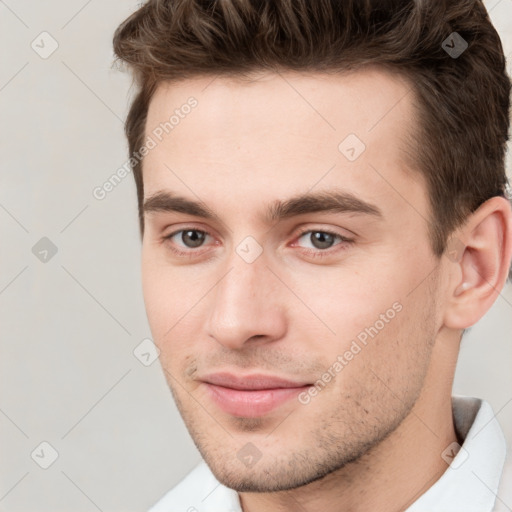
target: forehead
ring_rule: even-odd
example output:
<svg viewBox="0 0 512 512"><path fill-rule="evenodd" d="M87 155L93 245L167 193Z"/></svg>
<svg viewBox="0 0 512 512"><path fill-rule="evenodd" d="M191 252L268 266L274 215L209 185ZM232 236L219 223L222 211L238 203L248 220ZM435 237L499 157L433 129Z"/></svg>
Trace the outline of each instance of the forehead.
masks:
<svg viewBox="0 0 512 512"><path fill-rule="evenodd" d="M418 173L408 173L407 142L415 129L413 95L408 82L399 76L379 69L366 69L349 73L311 74L291 72L254 74L251 80L222 76L207 76L159 85L150 104L146 126L146 136L155 139L156 145L143 160L145 197L167 188L187 195L206 196L222 201L230 194L246 198L251 194L267 195L271 192L277 197L303 193L319 184L325 187L341 185L350 192L366 190L368 200L383 193L383 178L392 178L399 195L411 193L411 183L424 185Z"/></svg>
<svg viewBox="0 0 512 512"><path fill-rule="evenodd" d="M177 82L163 82L159 84L150 103L146 127L148 133L160 123L166 121L175 109L179 110L191 96L197 100L199 108L194 108L194 117L203 127L209 138L219 135L225 137L236 130L240 136L269 125L289 127L301 121L308 121L307 125L300 126L302 132L310 137L314 130L319 136L336 134L336 138L348 130L358 131L362 139L370 139L370 133L381 125L388 126L398 119L412 122L412 101L411 88L407 79L397 74L377 68L367 68L356 71L332 73L261 72L253 72L250 78L223 76L210 76L198 77ZM173 134L179 138L180 134L187 137L186 122ZM215 132L221 126L223 132Z"/></svg>

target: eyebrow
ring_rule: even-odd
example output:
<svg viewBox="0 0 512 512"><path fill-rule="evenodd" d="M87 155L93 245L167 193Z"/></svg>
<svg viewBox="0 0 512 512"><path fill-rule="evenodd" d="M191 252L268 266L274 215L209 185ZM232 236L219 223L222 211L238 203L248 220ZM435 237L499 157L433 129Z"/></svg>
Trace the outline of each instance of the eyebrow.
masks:
<svg viewBox="0 0 512 512"><path fill-rule="evenodd" d="M381 218L383 217L381 210L375 205L358 198L350 192L330 190L313 193L308 193L297 195L285 200L276 200L269 205L263 218L266 223L270 224L296 216L312 213L352 213L369 215ZM189 199L167 191L159 191L145 200L143 206L143 212L176 212L221 222L220 218L202 202Z"/></svg>

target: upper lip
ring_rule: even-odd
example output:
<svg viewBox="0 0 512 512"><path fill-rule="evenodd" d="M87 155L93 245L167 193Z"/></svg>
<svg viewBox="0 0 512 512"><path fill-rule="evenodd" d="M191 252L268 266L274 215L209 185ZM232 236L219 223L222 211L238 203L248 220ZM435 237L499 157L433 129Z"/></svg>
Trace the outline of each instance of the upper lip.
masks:
<svg viewBox="0 0 512 512"><path fill-rule="evenodd" d="M215 373L207 375L201 378L203 382L223 387L241 390L258 390L284 388L297 388L309 385L309 383L303 382L292 381L279 377L260 374L238 375L223 372L225 373Z"/></svg>

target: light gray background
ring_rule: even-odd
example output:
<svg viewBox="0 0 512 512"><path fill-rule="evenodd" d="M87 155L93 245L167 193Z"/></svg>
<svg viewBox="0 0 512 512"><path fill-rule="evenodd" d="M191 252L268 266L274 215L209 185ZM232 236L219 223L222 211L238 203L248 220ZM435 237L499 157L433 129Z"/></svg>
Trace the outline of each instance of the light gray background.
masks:
<svg viewBox="0 0 512 512"><path fill-rule="evenodd" d="M157 361L146 368L132 353L143 339L150 336L142 300L135 187L131 174L101 202L91 194L127 160L127 150L122 129L130 94L130 77L112 68L111 39L116 26L138 6L136 1L108 0L36 1L0 0L0 100L1 118L0 151L1 180L0 197L0 314L1 336L0 427L1 436L0 511L144 511L183 476L200 460L175 408ZM491 403L511 445L512 441L512 287L509 283L488 315L472 329L463 344L455 385L455 393L483 397ZM491 1L487 3L508 55L512 54L512 0ZM44 264L31 251L40 238L47 237L59 248L57 254ZM39 34L47 30L60 46L45 60L31 48L32 41L40 53L51 49L51 40ZM40 442L51 443L59 457L48 469L42 469L31 457L43 464L52 455Z"/></svg>

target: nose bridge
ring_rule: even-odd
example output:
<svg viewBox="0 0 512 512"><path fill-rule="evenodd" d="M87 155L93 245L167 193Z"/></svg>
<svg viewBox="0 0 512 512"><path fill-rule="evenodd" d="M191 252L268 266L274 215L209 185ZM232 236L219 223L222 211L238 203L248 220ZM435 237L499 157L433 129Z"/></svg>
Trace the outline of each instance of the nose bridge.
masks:
<svg viewBox="0 0 512 512"><path fill-rule="evenodd" d="M246 341L256 336L262 336L268 339L276 338L281 336L285 325L284 310L279 304L279 295L275 288L276 284L271 272L267 267L265 258L261 255L253 261L247 260L234 251L227 265L228 271L218 283L212 296L211 311L208 322L208 334L213 337L220 343L231 348L241 348Z"/></svg>

